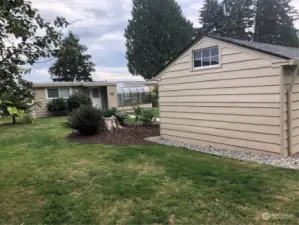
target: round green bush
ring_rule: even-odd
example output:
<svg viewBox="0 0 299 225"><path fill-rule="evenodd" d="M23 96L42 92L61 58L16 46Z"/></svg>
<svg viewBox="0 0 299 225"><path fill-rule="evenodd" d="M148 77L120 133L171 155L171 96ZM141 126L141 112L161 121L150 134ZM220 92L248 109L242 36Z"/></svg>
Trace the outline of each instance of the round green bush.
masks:
<svg viewBox="0 0 299 225"><path fill-rule="evenodd" d="M96 108L89 105L83 105L71 113L69 118L67 124L68 127L78 131L80 134L85 135L92 135L97 134L101 131L104 126L104 119L103 114L101 110Z"/></svg>
<svg viewBox="0 0 299 225"><path fill-rule="evenodd" d="M90 97L83 94L78 93L74 93L76 94L71 95L67 101L67 103L68 111L71 112L83 105L92 105L92 101Z"/></svg>
<svg viewBox="0 0 299 225"><path fill-rule="evenodd" d="M47 104L47 108L49 112L64 112L68 109L67 108L66 100L62 98L57 98L52 100Z"/></svg>

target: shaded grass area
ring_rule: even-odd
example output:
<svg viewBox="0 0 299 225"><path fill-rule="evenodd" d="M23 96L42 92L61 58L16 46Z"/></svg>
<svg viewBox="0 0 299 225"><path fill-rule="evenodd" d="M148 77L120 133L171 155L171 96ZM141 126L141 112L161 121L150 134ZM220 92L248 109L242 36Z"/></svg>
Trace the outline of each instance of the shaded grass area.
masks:
<svg viewBox="0 0 299 225"><path fill-rule="evenodd" d="M68 142L64 138L70 131L64 127L65 118L38 119L35 124L16 127L0 127L0 224L158 224L295 224L299 222L296 216L299 212L299 171L280 169L264 165L234 160L176 148L157 145L123 146L110 146L81 144ZM288 214L287 218L263 220L261 216L263 212L278 214Z"/></svg>
<svg viewBox="0 0 299 225"><path fill-rule="evenodd" d="M8 116L4 116L0 118L0 124L12 123L12 118ZM17 117L16 120L18 122L19 122Z"/></svg>

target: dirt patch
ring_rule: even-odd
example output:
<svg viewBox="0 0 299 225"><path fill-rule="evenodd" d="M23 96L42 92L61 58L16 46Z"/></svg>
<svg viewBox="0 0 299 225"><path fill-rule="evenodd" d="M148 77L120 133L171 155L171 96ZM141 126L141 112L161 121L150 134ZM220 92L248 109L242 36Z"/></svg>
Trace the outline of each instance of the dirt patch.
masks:
<svg viewBox="0 0 299 225"><path fill-rule="evenodd" d="M127 126L112 133L107 131L105 131L97 135L89 136L85 136L78 134L80 133L75 132L67 136L66 138L73 141L77 141L87 143L98 144L113 145L117 145L140 144L145 144L152 143L144 139L148 137L159 136L160 134L160 130L159 125L153 125L151 126Z"/></svg>

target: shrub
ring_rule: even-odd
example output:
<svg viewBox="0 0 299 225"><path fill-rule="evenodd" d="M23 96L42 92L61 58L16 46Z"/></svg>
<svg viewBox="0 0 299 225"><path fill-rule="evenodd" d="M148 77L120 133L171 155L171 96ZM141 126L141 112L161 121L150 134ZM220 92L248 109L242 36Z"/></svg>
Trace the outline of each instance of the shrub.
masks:
<svg viewBox="0 0 299 225"><path fill-rule="evenodd" d="M158 87L157 84L151 92L152 105L154 108L158 108L159 106L159 98L158 91Z"/></svg>
<svg viewBox="0 0 299 225"><path fill-rule="evenodd" d="M84 105L77 109L72 112L69 119L68 120L67 125L68 127L73 129L79 131L80 134L85 135L93 135L99 133L104 126L104 120L103 115L101 110L91 106L88 105Z"/></svg>
<svg viewBox="0 0 299 225"><path fill-rule="evenodd" d="M61 98L58 98L54 99L47 104L47 108L49 112L66 112L67 108L67 105L65 99Z"/></svg>
<svg viewBox="0 0 299 225"><path fill-rule="evenodd" d="M128 114L127 113L122 111L118 111L115 116L118 120L121 126L124 126L125 124L125 118L126 120L128 118Z"/></svg>
<svg viewBox="0 0 299 225"><path fill-rule="evenodd" d="M124 126L126 124L124 123L125 119L129 116L128 115L126 112L120 111L116 108L114 106L113 108L109 108L103 111L104 116L107 117L111 117L113 116L117 118L120 124L120 125Z"/></svg>
<svg viewBox="0 0 299 225"><path fill-rule="evenodd" d="M119 112L117 108L115 107L111 107L113 108L109 108L103 111L104 115L104 117L110 117L115 116L116 118L116 114Z"/></svg>
<svg viewBox="0 0 299 225"><path fill-rule="evenodd" d="M137 106L133 106L133 109L135 113L135 125L137 123L143 111L143 109L139 106L135 107Z"/></svg>
<svg viewBox="0 0 299 225"><path fill-rule="evenodd" d="M23 124L32 124L33 122L33 121L32 117L27 114L25 114L20 117L20 122Z"/></svg>
<svg viewBox="0 0 299 225"><path fill-rule="evenodd" d="M144 109L140 110L142 111L140 118L140 119L144 125L152 125L152 122L154 117L154 113L152 109Z"/></svg>
<svg viewBox="0 0 299 225"><path fill-rule="evenodd" d="M83 94L77 93L75 93L68 98L67 103L67 107L69 112L71 112L76 109L83 105L92 105L92 101L90 97Z"/></svg>

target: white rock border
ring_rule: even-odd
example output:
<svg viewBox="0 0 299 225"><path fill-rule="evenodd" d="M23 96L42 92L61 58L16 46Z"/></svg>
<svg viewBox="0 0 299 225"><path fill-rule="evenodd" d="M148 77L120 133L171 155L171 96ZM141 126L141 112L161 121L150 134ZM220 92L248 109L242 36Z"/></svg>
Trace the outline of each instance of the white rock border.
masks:
<svg viewBox="0 0 299 225"><path fill-rule="evenodd" d="M196 145L188 144L180 142L168 140L159 136L155 137L150 137L145 139L148 141L164 145L176 147L181 147L205 153L236 159L247 161L260 163L269 165L277 167L284 168L299 170L299 158L289 157L272 156L265 154L254 154L249 152L243 151L239 151L223 149L213 148Z"/></svg>

